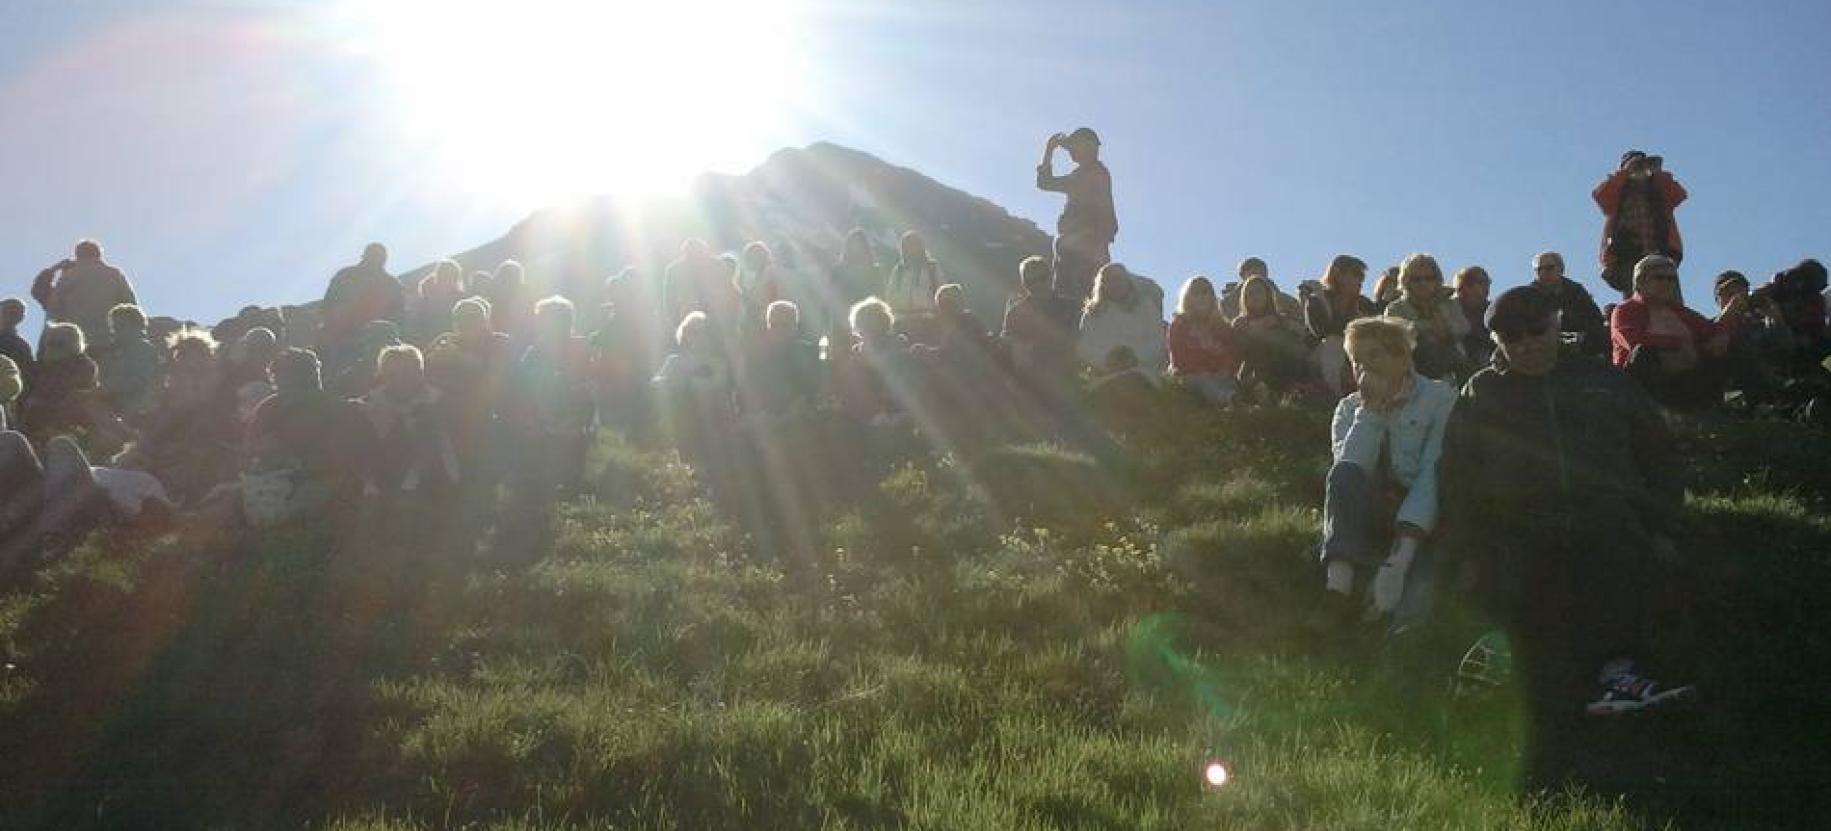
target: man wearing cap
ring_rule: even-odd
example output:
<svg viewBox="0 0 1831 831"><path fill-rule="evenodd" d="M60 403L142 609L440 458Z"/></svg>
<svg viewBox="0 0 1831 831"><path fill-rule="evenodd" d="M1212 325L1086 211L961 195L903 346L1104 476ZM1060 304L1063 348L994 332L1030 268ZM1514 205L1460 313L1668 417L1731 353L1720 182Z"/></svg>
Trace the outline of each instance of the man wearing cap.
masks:
<svg viewBox="0 0 1831 831"><path fill-rule="evenodd" d="M1612 358L1615 365L1627 371L1657 402L1670 407L1707 407L1721 404L1725 379L1723 359L1729 347L1729 335L1721 325L1684 306L1678 295L1678 272L1675 262L1655 253L1640 260L1633 269L1633 296L1615 308L1611 318Z"/></svg>
<svg viewBox="0 0 1831 831"><path fill-rule="evenodd" d="M1553 707L1544 714L1575 713L1574 700L1588 694L1587 713L1604 716L1641 709L1690 695L1690 686L1667 686L1649 679L1634 661L1646 657L1651 571L1658 555L1670 556L1683 502L1682 467L1667 427L1644 392L1623 373L1592 357L1561 355L1557 306L1543 291L1529 285L1504 292L1490 307L1488 323L1503 362L1479 372L1465 385L1446 430L1440 477L1446 549L1467 557L1477 567L1479 598L1507 629L1533 705Z"/></svg>
<svg viewBox="0 0 1831 831"><path fill-rule="evenodd" d="M1100 139L1091 128L1081 127L1066 135L1057 132L1048 139L1037 172L1037 187L1046 191L1063 193L1068 198L1057 224L1057 236L1054 246L1054 275L1056 294L1080 302L1088 296L1096 271L1110 260L1110 246L1116 236L1117 226L1109 169L1099 160ZM1053 169L1054 150L1065 147L1077 167L1063 177L1055 175Z"/></svg>
<svg viewBox="0 0 1831 831"><path fill-rule="evenodd" d="M1583 354L1598 357L1604 356L1608 353L1609 336L1607 324L1599 307L1585 287L1565 276L1565 263L1560 253L1546 250L1533 257L1534 286L1539 289L1554 303L1560 314L1560 332L1575 342L1577 350Z"/></svg>
<svg viewBox="0 0 1831 831"><path fill-rule="evenodd" d="M1670 173L1663 170L1663 159L1638 150L1630 150L1623 154L1619 167L1594 189L1592 197L1605 216L1601 252L1602 278L1625 297L1631 294L1631 271L1640 259L1651 254L1663 254L1677 263L1683 261L1682 241L1673 212L1687 197L1687 192Z"/></svg>
<svg viewBox="0 0 1831 831"><path fill-rule="evenodd" d="M40 272L32 284L31 294L46 310L47 322L64 322L76 324L83 332L86 346L99 352L112 342L112 333L108 324L110 311L117 305L137 303L131 283L121 270L104 260L101 245L95 241L86 239L75 244L73 257L59 261Z"/></svg>

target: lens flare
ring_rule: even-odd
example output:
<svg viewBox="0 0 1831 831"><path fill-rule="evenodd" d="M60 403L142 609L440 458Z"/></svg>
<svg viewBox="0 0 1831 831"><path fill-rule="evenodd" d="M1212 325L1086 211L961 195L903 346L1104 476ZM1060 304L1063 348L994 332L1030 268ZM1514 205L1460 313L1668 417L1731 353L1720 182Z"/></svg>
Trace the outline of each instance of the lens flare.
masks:
<svg viewBox="0 0 1831 831"><path fill-rule="evenodd" d="M1217 789L1227 784L1231 777L1230 771L1225 763L1217 760L1211 760L1204 766L1202 775L1204 783L1211 789Z"/></svg>

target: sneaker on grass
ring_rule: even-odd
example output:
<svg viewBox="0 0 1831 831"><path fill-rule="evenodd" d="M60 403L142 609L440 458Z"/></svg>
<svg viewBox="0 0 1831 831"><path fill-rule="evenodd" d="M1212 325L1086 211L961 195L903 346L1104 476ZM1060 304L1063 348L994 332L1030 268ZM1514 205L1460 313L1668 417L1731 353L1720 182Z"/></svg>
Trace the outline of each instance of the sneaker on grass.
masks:
<svg viewBox="0 0 1831 831"><path fill-rule="evenodd" d="M1604 682L1601 695L1586 705L1586 713L1595 716L1615 715L1636 712L1689 700L1695 696L1696 690L1693 685L1666 686L1648 677L1625 671L1613 675Z"/></svg>

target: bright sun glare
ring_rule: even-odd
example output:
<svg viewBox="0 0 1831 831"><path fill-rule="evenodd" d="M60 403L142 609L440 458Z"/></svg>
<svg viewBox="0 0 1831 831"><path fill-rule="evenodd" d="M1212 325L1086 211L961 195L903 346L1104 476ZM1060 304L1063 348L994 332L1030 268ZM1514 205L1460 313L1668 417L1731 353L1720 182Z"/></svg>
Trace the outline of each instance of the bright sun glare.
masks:
<svg viewBox="0 0 1831 831"><path fill-rule="evenodd" d="M802 88L793 0L349 0L349 24L374 61L384 105L398 119L403 137L447 185L485 199L540 201L597 193L635 198L678 189L698 170L753 164L780 138Z"/></svg>

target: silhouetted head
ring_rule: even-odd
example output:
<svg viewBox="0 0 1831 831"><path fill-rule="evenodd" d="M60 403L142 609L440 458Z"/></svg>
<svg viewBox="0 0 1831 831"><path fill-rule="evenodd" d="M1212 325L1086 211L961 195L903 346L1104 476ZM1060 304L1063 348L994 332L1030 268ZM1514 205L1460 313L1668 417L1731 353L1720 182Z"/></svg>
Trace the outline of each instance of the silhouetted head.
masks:
<svg viewBox="0 0 1831 831"><path fill-rule="evenodd" d="M771 265L773 261L771 250L767 244L761 241L751 241L744 246L742 258L744 267L752 273L760 273Z"/></svg>
<svg viewBox="0 0 1831 831"><path fill-rule="evenodd" d="M111 333L118 338L138 338L144 336L147 326L147 319L143 311L137 305L124 303L114 306L110 311L108 320Z"/></svg>
<svg viewBox="0 0 1831 831"><path fill-rule="evenodd" d="M1440 267L1432 255L1425 253L1413 253L1405 258L1399 268L1399 289L1401 296L1420 302L1427 302L1439 298L1444 287L1444 276Z"/></svg>
<svg viewBox="0 0 1831 831"><path fill-rule="evenodd" d="M378 268L386 266L388 251L382 243L372 242L365 246L360 261L362 265Z"/></svg>
<svg viewBox="0 0 1831 831"><path fill-rule="evenodd" d="M557 295L552 295L538 302L534 308L534 324L536 337L542 342L550 345L556 345L572 335L576 321L575 305L567 298Z"/></svg>
<svg viewBox="0 0 1831 831"><path fill-rule="evenodd" d="M1020 263L1020 285L1027 294L1046 294L1050 289L1053 277L1051 265L1048 260L1040 256L1029 256Z"/></svg>
<svg viewBox="0 0 1831 831"><path fill-rule="evenodd" d="M479 297L469 297L455 303L452 309L453 332L461 338L468 340L491 333L491 311L487 301Z"/></svg>
<svg viewBox="0 0 1831 831"><path fill-rule="evenodd" d="M1267 277L1255 275L1244 280L1240 289L1240 309L1242 314L1248 316L1262 316L1276 313L1276 301L1277 295L1275 287Z"/></svg>
<svg viewBox="0 0 1831 831"><path fill-rule="evenodd" d="M870 341L888 337L894 329L894 315L890 305L875 297L870 297L855 304L850 311L849 318L853 334L863 341Z"/></svg>
<svg viewBox="0 0 1831 831"><path fill-rule="evenodd" d="M269 367L269 376L277 393L287 394L321 391L322 387L320 362L314 352L298 348L287 348L274 358Z"/></svg>
<svg viewBox="0 0 1831 831"><path fill-rule="evenodd" d="M91 239L83 239L74 245L74 258L80 261L93 261L100 260L102 256L102 248L98 241Z"/></svg>
<svg viewBox="0 0 1831 831"><path fill-rule="evenodd" d="M765 329L771 332L791 335L797 332L799 327L799 309L795 303L785 300L776 300L767 305L765 312Z"/></svg>
<svg viewBox="0 0 1831 831"><path fill-rule="evenodd" d="M24 321L26 313L26 304L18 297L8 297L0 300L0 327L14 328Z"/></svg>
<svg viewBox="0 0 1831 831"><path fill-rule="evenodd" d="M873 263L875 258L872 241L866 231L861 228L854 228L847 234L842 255L842 262L849 265L865 265Z"/></svg>
<svg viewBox="0 0 1831 831"><path fill-rule="evenodd" d="M1076 129L1067 135L1064 145L1073 161L1077 164L1082 164L1098 160L1101 142L1097 134L1093 129L1084 126Z"/></svg>
<svg viewBox="0 0 1831 831"><path fill-rule="evenodd" d="M1269 270L1265 260L1255 256L1242 260L1237 267L1237 276L1242 282L1254 276L1269 277Z"/></svg>
<svg viewBox="0 0 1831 831"><path fill-rule="evenodd" d="M963 313L966 309L964 291L962 286L957 283L948 283L937 288L934 298L936 306L938 312L948 315L957 315Z"/></svg>
<svg viewBox="0 0 1831 831"><path fill-rule="evenodd" d="M1487 326L1506 367L1505 372L1531 376L1545 375L1555 368L1559 356L1560 340L1558 306L1546 292L1533 284L1514 288L1502 293L1490 306L1487 318Z"/></svg>

